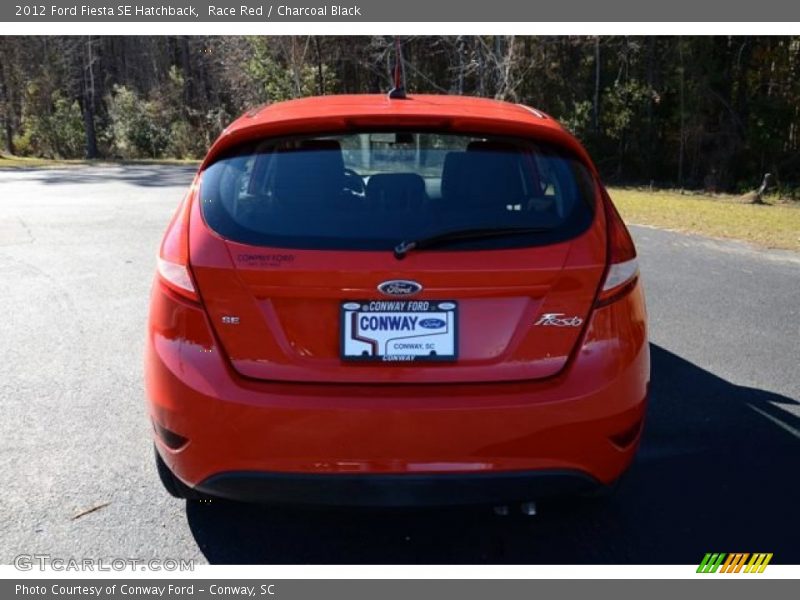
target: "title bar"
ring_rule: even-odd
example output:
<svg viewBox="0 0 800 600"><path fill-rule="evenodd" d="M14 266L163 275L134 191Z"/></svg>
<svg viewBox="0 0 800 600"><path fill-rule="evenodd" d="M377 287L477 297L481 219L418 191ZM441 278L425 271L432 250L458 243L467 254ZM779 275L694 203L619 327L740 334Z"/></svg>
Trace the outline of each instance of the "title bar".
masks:
<svg viewBox="0 0 800 600"><path fill-rule="evenodd" d="M757 3L732 0L721 5L718 0L673 0L669 2L643 2L639 0L572 0L565 2L522 2L518 0L492 0L486 3L475 0L404 0L400 3L381 0L342 0L337 3L318 0L298 0L283 2L210 0L147 0L127 3L123 0L52 0L39 3L13 1L0 3L0 22L288 22L593 22L800 22L800 3L777 0L761 0Z"/></svg>

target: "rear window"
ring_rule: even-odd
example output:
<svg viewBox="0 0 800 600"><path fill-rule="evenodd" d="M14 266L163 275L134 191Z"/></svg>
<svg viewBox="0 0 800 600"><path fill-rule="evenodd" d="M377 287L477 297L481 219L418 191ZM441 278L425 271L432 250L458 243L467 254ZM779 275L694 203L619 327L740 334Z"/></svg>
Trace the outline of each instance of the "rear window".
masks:
<svg viewBox="0 0 800 600"><path fill-rule="evenodd" d="M223 237L237 242L264 246L312 249L390 250L399 243L466 229L523 227L542 228L542 232L456 241L441 247L446 250L511 248L553 243L574 237L586 229L592 221L595 189L592 176L579 160L553 147L521 139L408 131L382 131L308 137L272 138L238 148L205 168L200 190L203 215L208 225Z"/></svg>

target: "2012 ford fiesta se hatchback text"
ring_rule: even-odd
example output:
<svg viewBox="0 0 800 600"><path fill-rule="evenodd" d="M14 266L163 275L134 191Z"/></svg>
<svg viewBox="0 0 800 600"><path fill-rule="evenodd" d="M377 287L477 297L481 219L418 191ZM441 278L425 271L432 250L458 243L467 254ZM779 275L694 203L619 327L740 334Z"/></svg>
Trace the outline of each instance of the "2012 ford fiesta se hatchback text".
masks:
<svg viewBox="0 0 800 600"><path fill-rule="evenodd" d="M477 98L413 95L400 99L376 94L311 98L275 104L243 115L227 128L211 148L163 237L152 295L146 345L146 385L159 471L167 490L178 497L216 497L268 503L349 505L496 504L604 489L616 481L632 462L642 430L649 383L649 357L644 300L634 245L584 148L551 117L525 106Z"/></svg>

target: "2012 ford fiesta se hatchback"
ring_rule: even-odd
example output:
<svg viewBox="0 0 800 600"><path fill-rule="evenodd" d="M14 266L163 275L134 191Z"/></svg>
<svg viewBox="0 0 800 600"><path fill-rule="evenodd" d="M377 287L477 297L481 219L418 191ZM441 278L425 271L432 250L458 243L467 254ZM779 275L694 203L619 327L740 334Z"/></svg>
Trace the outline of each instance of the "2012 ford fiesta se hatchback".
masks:
<svg viewBox="0 0 800 600"><path fill-rule="evenodd" d="M649 358L644 300L634 245L584 148L551 117L525 106L475 98L417 95L395 100L380 94L310 98L276 104L245 114L228 127L210 149L163 238L152 295L146 345L146 384L159 472L167 490L178 497L214 497L269 503L381 506L505 503L606 488L615 482L632 462L642 430L649 380Z"/></svg>

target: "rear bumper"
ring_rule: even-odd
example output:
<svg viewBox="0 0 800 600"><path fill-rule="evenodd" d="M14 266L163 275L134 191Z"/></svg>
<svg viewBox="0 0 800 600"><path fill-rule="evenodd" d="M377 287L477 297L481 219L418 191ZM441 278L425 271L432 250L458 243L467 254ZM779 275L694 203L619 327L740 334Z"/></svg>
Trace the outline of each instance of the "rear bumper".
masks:
<svg viewBox="0 0 800 600"><path fill-rule="evenodd" d="M195 486L198 491L211 496L235 500L273 504L306 505L324 505L358 507L446 506L493 504L575 494L601 488L602 484L587 474L575 471L531 471L527 472L415 475L407 474L395 475L290 474L286 473L230 472L213 475Z"/></svg>
<svg viewBox="0 0 800 600"><path fill-rule="evenodd" d="M215 496L266 502L357 504L418 504L494 502L578 491L594 483L612 484L631 463L638 445L644 417L649 376L649 357L641 289L626 298L594 312L581 346L568 367L558 376L536 381L472 384L336 385L250 381L235 374L221 354L201 308L154 294L145 360L146 387L151 419L157 424L156 445L167 466L183 483Z"/></svg>

